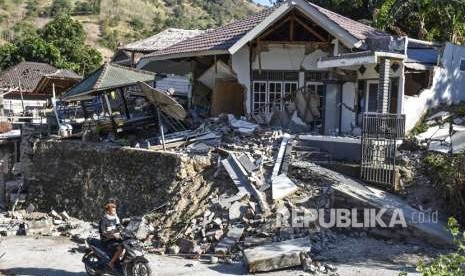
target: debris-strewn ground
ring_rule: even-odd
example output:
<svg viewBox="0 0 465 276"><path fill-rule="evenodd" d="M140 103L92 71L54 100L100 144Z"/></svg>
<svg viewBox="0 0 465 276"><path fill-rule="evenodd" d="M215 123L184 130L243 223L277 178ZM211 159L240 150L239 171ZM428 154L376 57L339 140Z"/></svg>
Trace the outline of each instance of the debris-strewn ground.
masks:
<svg viewBox="0 0 465 276"><path fill-rule="evenodd" d="M86 274L81 259L83 254L75 253L76 244L63 237L9 237L0 239L0 256L4 255L0 260L0 271L6 275L59 276L85 276ZM350 238L335 246L333 253L339 255L338 262L331 262L337 269L340 276L396 276L402 271L408 272L408 275L418 275L413 268L417 260L418 249L408 245L391 245L375 240ZM155 255L149 254L148 258L153 269L160 275L195 275L204 276L227 275L247 275L247 271L243 264L237 261L231 264L209 264L208 260L200 259L199 261L173 257ZM310 274L302 274L301 269L277 271L265 274L270 276L285 275L293 276Z"/></svg>
<svg viewBox="0 0 465 276"><path fill-rule="evenodd" d="M400 272L414 273L419 260L432 258L443 251L426 244L427 237L418 239L400 238L393 232L380 235L366 229L324 229L316 221L300 227L282 225L292 221L288 215L294 211L308 215L310 209L321 209L328 211L342 195L351 198L343 201L364 209L367 203L379 208L392 203L398 208L413 209L401 199L380 191L374 193L360 182L329 169L333 165L327 153L295 143L298 138L286 135L280 130L264 129L253 123L230 116L206 119L197 130L167 135L167 149L184 159L175 194L169 201L142 217L132 219L139 221L137 236L148 253L155 271L162 271L161 275L215 275L219 274L242 275L254 270L258 272L272 270L271 275L386 275L396 275ZM36 207L30 204L26 209L0 214L0 235L5 236L2 247L7 253L0 262L3 267L27 275L41 275L40 267L49 275L80 275L82 268L80 261L84 239L90 235L96 235L96 224L81 221L64 213L51 212L43 213L35 211ZM421 146L413 149L401 149L399 169L403 189L399 191L409 204L421 211L442 209L441 200L429 199L434 190L423 170ZM302 239L302 249L285 255L285 250L268 259L279 260L270 265L273 269L257 265L251 269L252 263L258 264L261 260L250 260L263 248L267 249L269 245L287 249L294 248L296 239ZM22 263L9 254L7 249L22 245L34 258ZM37 260L51 260L60 252L69 258L69 265L59 262L48 265L33 263ZM272 188L283 183L290 186L278 199ZM149 150L161 149L148 140L138 142L138 147L145 147ZM319 167L316 163L325 164L328 168ZM266 251L264 255L268 258L270 252ZM17 234L28 236L16 238ZM53 248L50 253L44 248Z"/></svg>

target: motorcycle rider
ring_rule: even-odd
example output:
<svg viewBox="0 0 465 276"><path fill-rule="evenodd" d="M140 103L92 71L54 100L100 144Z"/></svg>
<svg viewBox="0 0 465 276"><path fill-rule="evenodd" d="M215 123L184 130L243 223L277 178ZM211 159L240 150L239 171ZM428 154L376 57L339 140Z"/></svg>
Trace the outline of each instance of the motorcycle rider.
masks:
<svg viewBox="0 0 465 276"><path fill-rule="evenodd" d="M112 270L114 267L116 262L123 251L123 247L121 244L121 239L117 228L120 224L120 220L116 212L116 204L110 202L104 205L105 213L100 222L100 228L101 240L109 252L113 252L112 260L107 264Z"/></svg>

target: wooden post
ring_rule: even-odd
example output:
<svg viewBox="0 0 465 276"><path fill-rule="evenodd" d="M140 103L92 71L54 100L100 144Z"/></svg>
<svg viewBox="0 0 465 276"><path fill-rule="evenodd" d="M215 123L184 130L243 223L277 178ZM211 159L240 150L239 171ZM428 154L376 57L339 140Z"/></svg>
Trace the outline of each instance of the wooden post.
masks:
<svg viewBox="0 0 465 276"><path fill-rule="evenodd" d="M117 126L113 116L111 106L107 93L104 93L104 97L107 105L107 107L109 114L112 125L112 127L115 135L117 132Z"/></svg>
<svg viewBox="0 0 465 276"><path fill-rule="evenodd" d="M163 128L162 120L159 106L156 107L157 111L157 114L159 129L161 137L162 145L164 151L166 150L165 145L164 129Z"/></svg>
<svg viewBox="0 0 465 276"><path fill-rule="evenodd" d="M25 113L24 100L22 91L21 86L21 80L19 80L19 90L21 98L21 102L23 114L24 117Z"/></svg>
<svg viewBox="0 0 465 276"><path fill-rule="evenodd" d="M128 107L127 102L125 98L125 94L123 88L120 88L119 90L120 96L122 99L124 105L126 118L129 120L130 119L131 119Z"/></svg>
<svg viewBox="0 0 465 276"><path fill-rule="evenodd" d="M88 113L85 105L83 100L80 101L81 107L83 110L84 117L87 121L88 117Z"/></svg>

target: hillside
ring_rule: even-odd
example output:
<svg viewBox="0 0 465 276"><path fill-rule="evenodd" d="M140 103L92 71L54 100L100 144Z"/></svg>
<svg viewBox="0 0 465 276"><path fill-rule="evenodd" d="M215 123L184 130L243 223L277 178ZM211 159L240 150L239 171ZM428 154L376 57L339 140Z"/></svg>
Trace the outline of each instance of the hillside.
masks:
<svg viewBox="0 0 465 276"><path fill-rule="evenodd" d="M122 44L152 35L168 27L174 27L190 29L206 29L224 24L236 19L242 18L261 9L259 5L254 4L251 0L0 0L0 43L12 40L17 35L30 28L39 28L45 25L53 15L68 11L73 17L82 23L87 33L87 43L98 49L105 58L109 58L118 44Z"/></svg>

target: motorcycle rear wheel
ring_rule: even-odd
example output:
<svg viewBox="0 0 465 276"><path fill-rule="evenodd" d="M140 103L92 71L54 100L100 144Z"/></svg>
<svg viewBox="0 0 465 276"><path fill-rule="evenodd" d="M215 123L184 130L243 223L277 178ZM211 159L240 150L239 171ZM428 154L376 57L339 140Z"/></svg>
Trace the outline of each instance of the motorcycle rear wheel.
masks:
<svg viewBox="0 0 465 276"><path fill-rule="evenodd" d="M131 275L129 276L151 276L152 274L150 266L149 267L148 263L139 262L135 262L135 263L131 265L131 270L130 268Z"/></svg>
<svg viewBox="0 0 465 276"><path fill-rule="evenodd" d="M86 263L85 264L85 269L88 275L93 276L100 276L102 275L93 268ZM89 262L96 263L96 265L99 261L99 260L96 254L92 253L89 253L86 258Z"/></svg>

